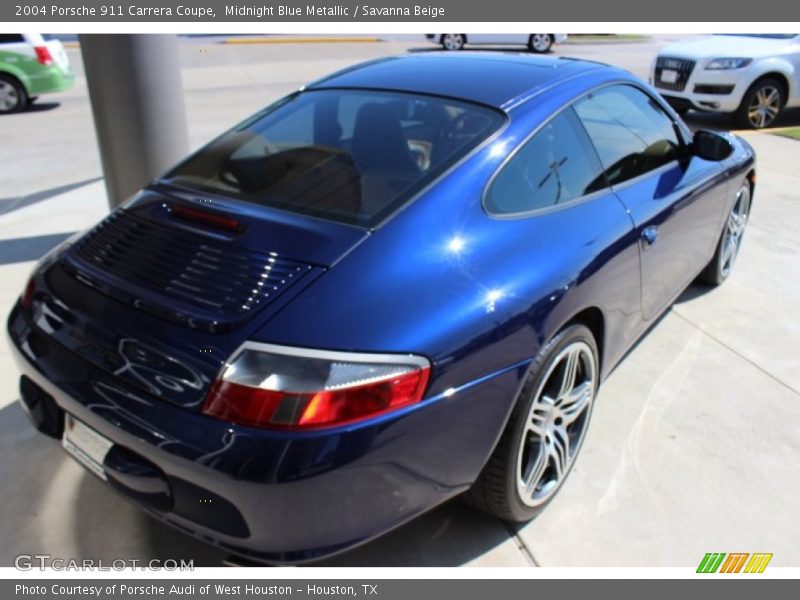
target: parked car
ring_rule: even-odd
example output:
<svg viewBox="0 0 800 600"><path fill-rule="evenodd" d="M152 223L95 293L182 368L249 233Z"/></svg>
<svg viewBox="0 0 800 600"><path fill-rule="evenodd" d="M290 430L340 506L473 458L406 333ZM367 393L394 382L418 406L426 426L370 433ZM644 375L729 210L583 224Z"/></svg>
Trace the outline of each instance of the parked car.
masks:
<svg viewBox="0 0 800 600"><path fill-rule="evenodd" d="M439 44L446 50L462 50L467 44L474 45L520 45L528 47L534 53L547 53L551 51L553 45L563 43L567 40L567 34L525 34L426 34L426 38L435 44Z"/></svg>
<svg viewBox="0 0 800 600"><path fill-rule="evenodd" d="M460 494L484 511L510 521L530 520L554 498L573 465L586 433L599 384L696 275L715 285L729 277L740 248L755 185L754 150L736 135L690 131L652 89L627 72L597 63L520 55L442 52L410 55L365 63L321 79L269 106L199 150L89 230L60 245L40 261L7 321L11 344L21 371L20 398L35 427L61 441L67 451L108 484L171 525L253 560L281 563L311 560L361 544Z"/></svg>
<svg viewBox="0 0 800 600"><path fill-rule="evenodd" d="M732 113L738 127L758 129L771 126L784 108L800 106L800 34L736 34L707 36L671 44L663 48L653 62L651 69L651 81L669 103L681 114L689 110Z"/></svg>
<svg viewBox="0 0 800 600"><path fill-rule="evenodd" d="M61 42L55 39L37 34L0 34L0 114L13 112L21 110L37 99L39 95L67 90L73 85L74 75L70 68L68 57Z"/></svg>

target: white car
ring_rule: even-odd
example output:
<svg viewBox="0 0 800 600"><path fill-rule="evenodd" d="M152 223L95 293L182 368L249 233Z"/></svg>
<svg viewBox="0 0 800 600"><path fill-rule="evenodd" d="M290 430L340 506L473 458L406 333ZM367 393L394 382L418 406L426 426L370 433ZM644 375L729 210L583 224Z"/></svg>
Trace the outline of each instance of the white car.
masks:
<svg viewBox="0 0 800 600"><path fill-rule="evenodd" d="M652 63L650 81L675 110L682 114L691 109L733 114L739 127L756 129L770 126L784 108L800 106L800 34L754 34L750 35L715 35L674 43L663 48Z"/></svg>
<svg viewBox="0 0 800 600"><path fill-rule="evenodd" d="M521 34L427 34L426 38L435 44L439 44L446 50L462 50L466 44L475 45L521 45L526 46L532 51L538 53L545 53L550 52L554 44L563 43L568 38L567 34L534 34L525 33Z"/></svg>

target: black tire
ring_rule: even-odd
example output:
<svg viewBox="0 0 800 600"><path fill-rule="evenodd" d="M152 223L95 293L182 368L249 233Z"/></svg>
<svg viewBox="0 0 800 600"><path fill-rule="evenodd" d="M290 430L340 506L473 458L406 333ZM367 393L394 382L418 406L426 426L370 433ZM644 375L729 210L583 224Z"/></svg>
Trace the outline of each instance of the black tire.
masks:
<svg viewBox="0 0 800 600"><path fill-rule="evenodd" d="M6 114L21 111L28 105L28 96L22 84L14 77L10 75L0 73L0 114ZM13 104L9 105L7 102L13 100Z"/></svg>
<svg viewBox="0 0 800 600"><path fill-rule="evenodd" d="M555 39L552 34L532 34L529 39L528 46L530 50L535 53L543 54L551 52Z"/></svg>
<svg viewBox="0 0 800 600"><path fill-rule="evenodd" d="M725 224L712 259L698 277L699 282L712 286L717 286L723 283L729 276L733 268L740 249L752 202L752 188L746 180L737 191L735 199L726 219ZM728 254L730 246L733 229L737 230L735 235L734 252L732 256ZM734 215L740 217L735 219Z"/></svg>
<svg viewBox="0 0 800 600"><path fill-rule="evenodd" d="M529 520L541 512L561 488L578 454L590 418L599 379L599 356L594 338L590 330L582 324L567 326L543 347L532 363L504 431L493 453L474 484L463 497L469 504L489 514L510 522L521 522ZM593 361L593 376L591 384L591 398L583 416L582 432L568 466L564 471L557 486L550 491L548 496L534 507L523 501L520 495L518 481L525 450L531 443L530 434L527 430L535 400L539 392L543 393L551 378L560 368L559 362L563 352L575 346L588 349ZM544 443L541 439L540 451L544 452ZM576 371L576 382L579 375Z"/></svg>
<svg viewBox="0 0 800 600"><path fill-rule="evenodd" d="M772 126L781 113L786 101L786 94L783 84L777 80L769 77L765 77L756 81L748 90L743 97L742 101L734 116L737 127L744 129L759 129ZM761 105L760 99L766 100L767 97L776 99L765 104L763 122L760 117L751 116L751 108L757 105Z"/></svg>
<svg viewBox="0 0 800 600"><path fill-rule="evenodd" d="M466 42L466 36L463 34L441 34L440 43L443 49L449 51L457 51L463 49Z"/></svg>

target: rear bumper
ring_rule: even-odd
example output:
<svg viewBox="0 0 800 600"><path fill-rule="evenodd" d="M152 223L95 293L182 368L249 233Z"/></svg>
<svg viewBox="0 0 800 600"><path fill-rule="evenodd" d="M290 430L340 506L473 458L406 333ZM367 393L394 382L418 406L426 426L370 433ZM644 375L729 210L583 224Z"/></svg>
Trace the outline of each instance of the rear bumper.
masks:
<svg viewBox="0 0 800 600"><path fill-rule="evenodd" d="M48 93L54 93L68 90L73 86L75 78L74 72L69 71L65 72L55 65L41 69L37 69L35 73L30 73L26 84L28 95L35 96Z"/></svg>
<svg viewBox="0 0 800 600"><path fill-rule="evenodd" d="M430 399L411 409L360 425L323 432L285 433L234 426L140 393L63 348L22 315L18 304L9 316L8 331L13 352L22 374L52 398L57 406L110 439L121 452L156 468L168 489L169 501L158 506L117 485L113 486L169 524L231 552L270 563L300 562L319 558L360 544L397 526L465 490L477 476L501 432L527 364L517 365L457 389L453 394Z"/></svg>

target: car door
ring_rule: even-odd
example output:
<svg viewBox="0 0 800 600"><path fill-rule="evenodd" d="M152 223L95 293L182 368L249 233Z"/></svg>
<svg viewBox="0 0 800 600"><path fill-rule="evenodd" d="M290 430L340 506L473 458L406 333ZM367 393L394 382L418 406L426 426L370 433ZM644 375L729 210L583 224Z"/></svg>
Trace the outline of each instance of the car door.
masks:
<svg viewBox="0 0 800 600"><path fill-rule="evenodd" d="M657 316L691 281L712 257L717 242L724 212L727 187L720 163L706 161L692 154L681 133L681 128L649 93L635 85L619 84L601 88L576 102L575 109L597 151L613 190L627 208L637 229L641 259L642 310L645 320Z"/></svg>

